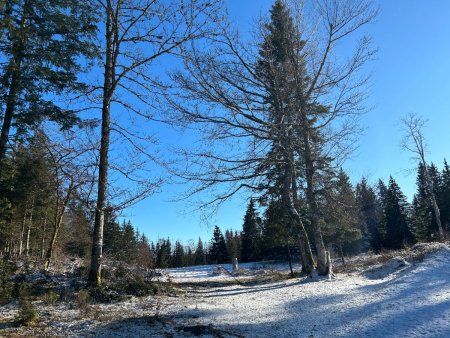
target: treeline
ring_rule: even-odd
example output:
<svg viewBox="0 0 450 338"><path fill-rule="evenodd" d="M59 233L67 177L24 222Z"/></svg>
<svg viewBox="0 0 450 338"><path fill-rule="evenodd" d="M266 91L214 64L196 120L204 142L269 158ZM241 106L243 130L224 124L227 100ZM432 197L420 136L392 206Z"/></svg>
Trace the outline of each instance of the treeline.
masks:
<svg viewBox="0 0 450 338"><path fill-rule="evenodd" d="M57 169L47 148L49 142L43 133L37 133L26 146L21 145L16 148L13 157L8 157L4 164L2 173L0 211L1 230L0 242L2 255L37 257L48 260L57 252L70 256L89 257L91 248L92 218L80 191L74 190L68 195ZM369 251L379 252L384 249L397 249L418 242L438 240L439 236L434 210L430 204L430 193L425 182L424 168L421 164L417 170L417 190L410 204L392 176L387 183L380 180L374 187L364 178L353 187L347 174L342 170L334 177L330 176L320 202L321 218L324 240L329 250L342 257ZM209 264L230 263L234 257L240 262L247 262L272 259L299 259L298 232L289 226L289 218L279 200L273 198L265 200L251 199L245 214L241 231L227 230L223 233L216 225L211 239L205 243L199 238L197 242L187 245L178 241L172 242L169 238L151 242L144 233L139 233L129 221L118 222L114 211L108 212L105 223L104 252L107 258L148 267L165 268ZM446 232L450 223L450 167L445 160L441 171L433 163L427 168L440 211L440 218ZM297 201L299 210L305 210L305 201L301 198ZM65 206L60 199L65 190L66 194ZM309 234L314 230L307 226Z"/></svg>
<svg viewBox="0 0 450 338"><path fill-rule="evenodd" d="M52 144L43 132L38 131L26 142L18 143L11 153L3 159L0 175L0 243L1 255L12 256L31 256L45 259L45 266L49 265L54 254L58 251L73 255L86 256L91 248L91 220L92 216L83 197L83 190L81 186L87 184L86 172L80 168L66 167L68 161L72 154Z"/></svg>
<svg viewBox="0 0 450 338"><path fill-rule="evenodd" d="M163 179L154 170L157 156L153 156L150 145L155 144L152 132L143 127L143 123L154 120L159 109L152 104L162 98L159 93L167 88L158 59L167 58L182 58L184 45L213 35L223 13L221 0L190 0L182 4L177 1L130 1L125 4L121 1L41 1L15 0L0 1L0 253L5 256L39 256L45 259L45 268L49 267L54 254L69 247L83 255L90 251L91 262L88 280L90 284L100 286L105 222L107 212L121 210L152 194L161 186ZM32 153L35 143L39 143L36 153Z"/></svg>
<svg viewBox="0 0 450 338"><path fill-rule="evenodd" d="M101 286L101 268L104 251L112 257L132 263L142 261L162 267L200 263L221 263L236 257L245 262L284 255L300 257L304 273L328 274L327 251L336 250L342 255L373 249L396 248L415 241L436 239L436 220L440 241L445 239L444 230L448 230L448 167L441 172L425 161L423 142L407 143L420 160L417 194L411 206L393 179L374 188L363 181L353 188L346 173L335 168L351 151L359 135L358 118L365 108L368 78L363 71L377 50L360 31L376 17L377 9L368 1L335 2L331 0L306 12L298 5L293 12L287 1L275 0L267 18L262 20L259 38L244 42L228 23L221 0L157 1L71 1L16 1L0 2L0 251L3 256L41 256L47 269L58 251L91 257L88 280L92 285ZM189 197L196 193L209 193L207 205L212 207L243 191L254 198L248 207L241 233L227 231L224 236L217 227L210 242L202 248L204 255L195 255L198 249L164 240L152 245L128 223L117 225L113 215L159 190L164 181L155 168L162 168L191 184ZM190 128L202 140L195 149L177 149L169 161L163 161L154 147L158 142L153 132L143 125L149 121ZM420 121L410 120L408 132L413 140L421 140ZM160 60L165 55L171 63L183 65L176 71L163 74ZM343 42L354 50L344 59L336 46Z"/></svg>
<svg viewBox="0 0 450 338"><path fill-rule="evenodd" d="M424 180L424 168L420 165L417 171L417 190L410 204L393 177L386 183L380 179L374 187L364 178L353 187L346 172L341 170L335 178L330 181L321 201L321 222L325 244L331 253L342 258L369 251L378 252L382 250L399 249L420 242L435 241L439 239L439 232L433 209L430 204L430 195ZM298 231L289 227L289 217L284 211L283 206L278 200L260 201L261 218L254 199L250 199L241 231L226 230L224 235L216 225L211 240L205 246L200 238L196 247L190 246L183 247L178 240L173 247L169 239L159 241L155 247L152 243L152 250L157 258L156 267L174 267L207 264L216 264L231 263L233 258L237 258L239 262L248 262L264 260L298 260L299 252ZM450 222L450 167L445 160L442 172L432 163L427 169L429 174L433 179L433 188L437 198L442 223L447 233ZM300 199L298 203L302 208L305 202ZM307 229L310 234L313 230L308 225Z"/></svg>
<svg viewBox="0 0 450 338"><path fill-rule="evenodd" d="M416 183L417 188L412 203L408 203L407 199L392 175L387 183L379 180L374 187L364 178L353 187L347 174L341 170L335 178L329 182L320 202L320 222L322 226L324 241L329 250L342 257L369 251L379 252L384 249L399 249L417 242L435 241L439 240L439 232L433 207L430 202L430 193L425 182L425 173L423 165L418 165ZM242 237L243 260L253 260L268 259L281 256L285 253L289 256L289 246L297 252L296 234L295 229L289 233L288 218L277 200L271 200L265 207L262 220L257 216L253 202L250 202L245 219ZM450 168L445 159L442 172L433 164L427 167L428 174L432 179L432 185L440 212L440 219L446 233L448 233L450 222ZM305 202L300 199L298 203L300 211ZM307 226L309 234L314 230Z"/></svg>

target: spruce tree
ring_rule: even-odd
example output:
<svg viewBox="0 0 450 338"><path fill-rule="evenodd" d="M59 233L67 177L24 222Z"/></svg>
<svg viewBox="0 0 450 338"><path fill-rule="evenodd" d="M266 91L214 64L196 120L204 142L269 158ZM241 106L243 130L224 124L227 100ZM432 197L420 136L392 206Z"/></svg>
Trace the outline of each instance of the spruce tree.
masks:
<svg viewBox="0 0 450 338"><path fill-rule="evenodd" d="M441 177L441 181L442 185L440 190L441 210L441 217L444 229L448 232L450 225L450 167L445 159L444 161L444 167L442 171Z"/></svg>
<svg viewBox="0 0 450 338"><path fill-rule="evenodd" d="M417 188L416 194L414 195L412 209L412 224L416 237L418 241L428 241L432 239L434 235L434 230L437 226L434 220L434 214L432 206L430 204L430 196L425 179L424 170L425 170L421 162L419 165L417 172L416 184Z"/></svg>
<svg viewBox="0 0 450 338"><path fill-rule="evenodd" d="M376 194L372 187L368 183L365 177L356 186L356 191L355 196L358 209L361 235L362 233L361 246L362 250L366 251L371 248L375 251L379 251L381 248L381 240L379 232L378 234L381 213L377 200Z"/></svg>
<svg viewBox="0 0 450 338"><path fill-rule="evenodd" d="M0 56L2 60L0 64L0 93L5 99L0 101L3 118L0 139L0 165L4 158L11 129L13 125L18 133L26 132L46 118L59 123L64 129L71 126L78 120L75 111L59 105L49 95L61 95L70 91L83 89L84 85L78 80L77 76L98 52L94 40L97 31L96 24L96 7L91 1L61 0L44 1L40 0L15 0L6 2L0 9L0 35L4 38L0 39Z"/></svg>
<svg viewBox="0 0 450 338"><path fill-rule="evenodd" d="M328 200L325 205L326 210L325 222L327 223L324 228L328 243L333 243L338 250L343 261L344 261L344 250L346 254L355 254L359 252L359 240L361 237L361 232L359 226L357 210L354 192L348 175L341 169L334 180L331 183Z"/></svg>
<svg viewBox="0 0 450 338"><path fill-rule="evenodd" d="M411 227L408 215L408 210L409 206L405 196L401 191L399 186L391 176L386 194L384 212L384 219L386 231L383 246L389 249L398 249L403 247L407 244L412 244L415 239Z"/></svg>
<svg viewBox="0 0 450 338"><path fill-rule="evenodd" d="M126 221L124 220L121 227L122 236L121 237L122 242L122 246L120 254L121 260L128 263L135 263L138 257L138 247L137 242L138 240L136 236L136 232L130 220Z"/></svg>
<svg viewBox="0 0 450 338"><path fill-rule="evenodd" d="M242 237L241 252L241 261L246 262L254 261L260 259L261 253L261 228L260 221L253 200L254 199L250 199L244 218L243 229L241 237Z"/></svg>
<svg viewBox="0 0 450 338"><path fill-rule="evenodd" d="M310 129L313 122L312 117L307 114L316 110L305 95L308 79L303 49L304 45L287 4L283 1L277 0L270 10L270 21L265 26L265 35L259 51L260 56L256 68L257 76L264 84L265 95L264 99L269 113L268 119L272 128L273 141L267 161L276 172L273 178L279 181L279 189L286 212L293 227L297 228L300 241L302 268L305 273L310 273L315 267L309 240L304 221L296 208L296 203L298 191L297 182L299 176L298 157L302 157L303 167L302 175L307 179L307 193L309 208L308 217L311 223L318 253L318 269L320 274L326 274L326 262L324 246L316 209L314 176L316 172L311 166L315 146L310 141L315 142L318 135ZM246 249L244 244L246 240L243 237L243 253ZM250 258L243 255L244 260Z"/></svg>
<svg viewBox="0 0 450 338"><path fill-rule="evenodd" d="M104 247L104 251L107 256L113 258L118 259L120 253L122 249L122 233L121 228L116 215L111 208L108 208L108 212L106 212L105 226Z"/></svg>
<svg viewBox="0 0 450 338"><path fill-rule="evenodd" d="M183 245L178 241L176 241L175 244L174 253L173 251L172 266L175 267L181 267L185 266L185 253Z"/></svg>
<svg viewBox="0 0 450 338"><path fill-rule="evenodd" d="M199 237L194 255L194 264L197 265L205 265L206 263L206 254L204 248L203 243L200 237Z"/></svg>
<svg viewBox="0 0 450 338"><path fill-rule="evenodd" d="M211 262L215 264L221 264L229 262L229 256L227 250L226 243L223 235L219 227L216 225L213 232L213 236L211 240L210 250L209 254Z"/></svg>
<svg viewBox="0 0 450 338"><path fill-rule="evenodd" d="M163 239L158 241L157 245L156 246L156 266L159 268L167 268L171 266L171 256L172 252L170 239L168 237L167 240Z"/></svg>

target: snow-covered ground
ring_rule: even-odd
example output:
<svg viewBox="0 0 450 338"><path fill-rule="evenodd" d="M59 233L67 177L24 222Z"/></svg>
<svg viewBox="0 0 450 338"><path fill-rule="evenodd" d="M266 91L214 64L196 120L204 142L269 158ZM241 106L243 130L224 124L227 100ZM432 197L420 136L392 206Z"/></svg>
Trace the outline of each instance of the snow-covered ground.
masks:
<svg viewBox="0 0 450 338"><path fill-rule="evenodd" d="M79 311L63 303L50 307L39 307L43 323L38 327L17 331L0 324L0 336L31 335L97 337L190 337L194 336L211 337L450 337L450 248L444 246L420 262L409 264L402 257L397 257L383 264L370 267L358 272L338 274L336 279L285 279L266 283L233 283L236 277L225 274L216 274L212 266L166 270L172 282L195 283L183 285L183 290L175 296L163 296L135 298L119 303L95 305L89 315L80 316ZM13 303L0 309L0 318L11 318L18 309ZM240 265L256 274L261 270L255 265L250 266ZM207 282L212 280L216 282L223 281L222 285L207 285L195 282ZM263 270L268 271L273 268L266 265ZM287 270L287 265L281 268Z"/></svg>

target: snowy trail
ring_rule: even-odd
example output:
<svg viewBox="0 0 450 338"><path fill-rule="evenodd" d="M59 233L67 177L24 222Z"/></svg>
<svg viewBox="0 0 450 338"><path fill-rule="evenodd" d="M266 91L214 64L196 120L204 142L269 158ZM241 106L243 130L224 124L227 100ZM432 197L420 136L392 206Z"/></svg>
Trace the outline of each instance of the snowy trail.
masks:
<svg viewBox="0 0 450 338"><path fill-rule="evenodd" d="M228 332L247 337L328 337L332 336L341 337L450 337L450 250L442 249L421 263L380 279L369 278L358 274L341 276L337 279L330 281L326 280L310 283L291 281L251 287L234 286L195 291L183 306L187 307L182 311L175 310L176 315L186 319L186 324L192 325L193 321L203 325L211 324Z"/></svg>

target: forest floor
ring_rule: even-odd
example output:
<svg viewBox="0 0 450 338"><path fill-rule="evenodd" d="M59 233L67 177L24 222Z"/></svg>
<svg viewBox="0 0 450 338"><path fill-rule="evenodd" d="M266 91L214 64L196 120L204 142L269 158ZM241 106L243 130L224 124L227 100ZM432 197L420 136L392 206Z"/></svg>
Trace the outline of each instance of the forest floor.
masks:
<svg viewBox="0 0 450 338"><path fill-rule="evenodd" d="M204 266L165 270L161 271L159 285L164 291L150 296L138 297L132 296L108 302L94 302L83 305L75 295L65 295L70 301L59 300L52 302L37 298L32 301L39 317L27 326L17 324L19 306L16 300L0 307L0 337L208 337L450 337L450 249L448 245L434 243L417 245L410 249L378 255L358 256L348 260L345 266L335 264L336 276L332 279L304 277L288 278L286 264L242 264L240 273L233 275L225 271L231 267ZM54 275L52 280L57 283L68 283L70 278L58 277Z"/></svg>

